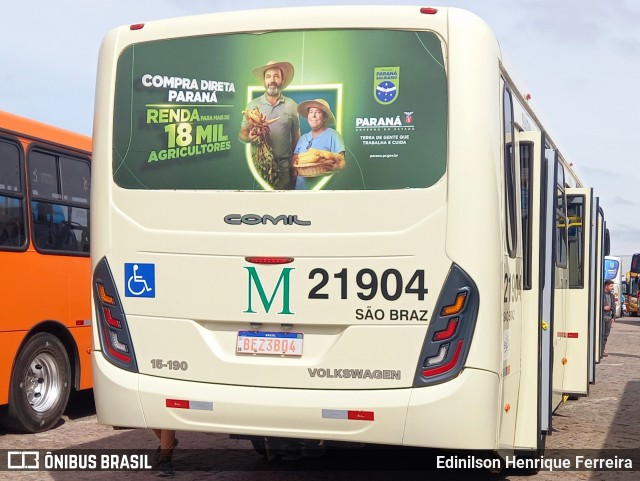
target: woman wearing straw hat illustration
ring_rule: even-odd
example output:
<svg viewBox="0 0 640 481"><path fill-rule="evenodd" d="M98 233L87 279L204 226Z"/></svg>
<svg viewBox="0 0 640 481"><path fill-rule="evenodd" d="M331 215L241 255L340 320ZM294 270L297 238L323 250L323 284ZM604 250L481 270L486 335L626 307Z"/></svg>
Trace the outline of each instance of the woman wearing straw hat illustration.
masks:
<svg viewBox="0 0 640 481"><path fill-rule="evenodd" d="M301 116L306 118L312 130L301 136L294 150L293 163L298 175L295 189L308 189L305 178L316 177L330 174L345 167L345 144L340 134L330 126L335 125L335 118L327 101L323 99L302 101L298 106L298 112Z"/></svg>
<svg viewBox="0 0 640 481"><path fill-rule="evenodd" d="M293 81L294 69L292 63L271 61L265 65L255 68L253 72L256 78L265 85L265 90L264 94L250 101L245 110L238 138L245 143L251 143L252 157L260 175L275 189L292 189L295 183L291 157L293 148L300 137L300 128L296 102L290 98L283 95L282 91Z"/></svg>

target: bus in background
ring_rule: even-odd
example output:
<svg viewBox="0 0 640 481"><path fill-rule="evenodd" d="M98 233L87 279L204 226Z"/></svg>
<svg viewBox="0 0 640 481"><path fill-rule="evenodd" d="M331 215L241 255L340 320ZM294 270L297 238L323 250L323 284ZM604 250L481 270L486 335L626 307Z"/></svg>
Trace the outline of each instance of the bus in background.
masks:
<svg viewBox="0 0 640 481"><path fill-rule="evenodd" d="M93 387L90 364L91 332L89 233L90 167L91 138L5 112L0 112L0 251L2 306L0 313L0 422L9 429L25 432L39 432L53 427L59 420L67 405L71 389L79 390Z"/></svg>
<svg viewBox="0 0 640 481"><path fill-rule="evenodd" d="M485 22L461 9L384 6L330 6L231 12L125 26L111 32L102 43L97 81L93 159L92 302L95 309L93 367L98 421L110 425L218 432L249 439L261 454L295 441L319 447L333 441L524 453L531 457L543 450L554 412L565 394L586 395L595 369L603 259L609 253L604 214L592 189L579 178L504 67L499 45ZM333 171L329 147L319 150L314 136L298 145L311 150L316 161L293 166L305 181L304 189L274 189L274 161L284 129L308 131L303 119L320 113L280 106L273 112L265 97L264 71L276 79L266 86L275 98L283 85L286 102L316 106L345 143L346 167ZM256 129L255 145L243 144L237 136L243 124Z"/></svg>
<svg viewBox="0 0 640 481"><path fill-rule="evenodd" d="M622 308L621 296L622 292L622 283L621 258L614 256L606 256L604 260L604 280L613 280L614 284L614 296L616 303L616 307L615 318L620 318L623 311Z"/></svg>
<svg viewBox="0 0 640 481"><path fill-rule="evenodd" d="M638 302L640 294L640 273L630 271L625 274L624 292L626 311L629 316L637 317L639 311L638 306Z"/></svg>

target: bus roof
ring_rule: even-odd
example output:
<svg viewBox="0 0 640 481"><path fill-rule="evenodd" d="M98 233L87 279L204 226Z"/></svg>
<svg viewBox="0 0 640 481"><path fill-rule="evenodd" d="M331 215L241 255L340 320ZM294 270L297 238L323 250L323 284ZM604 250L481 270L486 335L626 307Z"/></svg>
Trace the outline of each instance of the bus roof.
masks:
<svg viewBox="0 0 640 481"><path fill-rule="evenodd" d="M35 140L45 141L52 144L56 144L62 147L76 149L85 153L90 154L92 150L92 141L91 137L80 134L34 120L6 112L0 110L0 132L7 133Z"/></svg>

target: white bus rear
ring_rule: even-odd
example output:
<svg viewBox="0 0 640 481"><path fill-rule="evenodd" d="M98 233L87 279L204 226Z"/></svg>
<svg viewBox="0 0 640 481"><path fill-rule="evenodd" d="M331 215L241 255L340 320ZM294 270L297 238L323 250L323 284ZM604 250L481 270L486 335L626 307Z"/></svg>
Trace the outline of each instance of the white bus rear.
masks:
<svg viewBox="0 0 640 481"><path fill-rule="evenodd" d="M498 44L486 24L463 10L410 7L337 7L333 6L226 13L118 28L105 39L100 54L95 128L92 253L96 316L93 357L98 421L113 425L221 432L251 438L259 447L264 439L288 438L444 448L531 451L540 450L569 375L564 368L570 342L585 344L570 360L587 372L598 291L591 272L600 250L593 247L602 233L592 195L566 163L503 68ZM237 139L246 105L265 88L251 72L271 60L291 62L296 72L282 93L296 102L321 98L328 103L346 147L346 168L320 177L307 177L305 190L275 190L254 163L250 148ZM572 304L580 308L585 331L573 340L566 319ZM582 209L571 214L575 196L580 196ZM581 231L571 239L570 217ZM572 391L587 393L588 378ZM570 287L585 293L580 299L568 295Z"/></svg>

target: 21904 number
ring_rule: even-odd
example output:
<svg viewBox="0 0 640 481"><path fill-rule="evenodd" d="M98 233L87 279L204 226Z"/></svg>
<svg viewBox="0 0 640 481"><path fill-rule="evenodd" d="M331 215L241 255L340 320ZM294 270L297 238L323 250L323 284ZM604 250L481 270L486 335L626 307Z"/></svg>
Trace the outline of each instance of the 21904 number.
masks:
<svg viewBox="0 0 640 481"><path fill-rule="evenodd" d="M396 269L387 269L379 276L373 269L365 268L358 271L355 275L355 292L358 298L364 301L372 300L379 294L385 299L391 301L397 300L404 294L416 295L421 302L429 291L425 286L425 270L416 270L405 285L401 272ZM323 291L332 279L330 275L325 269L317 268L310 272L309 279L318 281L316 285L312 288L308 295L308 299L329 299L329 293ZM348 299L350 294L349 284L353 281L347 267L332 275L339 282L340 294L340 299Z"/></svg>

